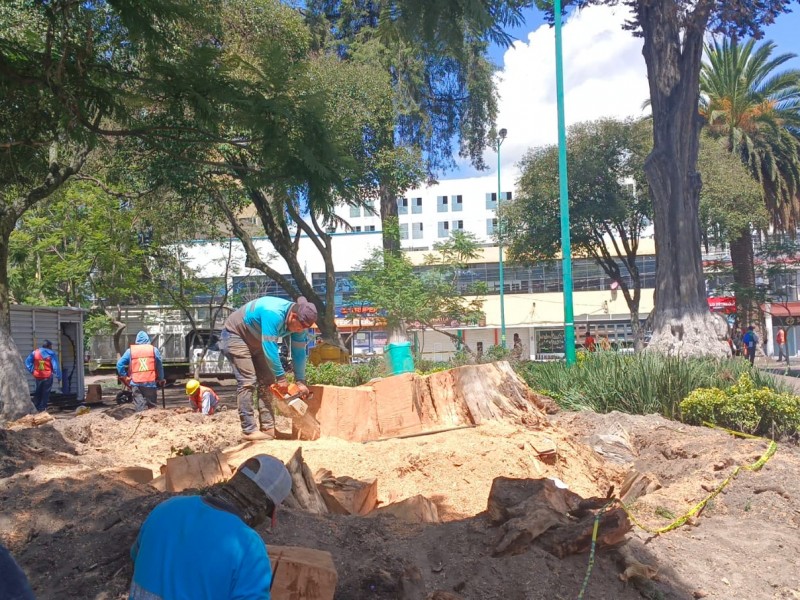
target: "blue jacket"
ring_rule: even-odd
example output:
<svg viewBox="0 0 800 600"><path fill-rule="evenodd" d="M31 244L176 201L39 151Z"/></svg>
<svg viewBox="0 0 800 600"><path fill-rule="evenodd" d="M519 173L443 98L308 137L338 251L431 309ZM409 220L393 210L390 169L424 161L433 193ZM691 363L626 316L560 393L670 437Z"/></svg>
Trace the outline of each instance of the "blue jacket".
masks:
<svg viewBox="0 0 800 600"><path fill-rule="evenodd" d="M43 357L49 357L51 360L53 375L56 378L61 382L62 375L57 355L52 349L46 348L39 348L40 351ZM25 359L25 365L29 372L33 374L34 368L34 352L33 352Z"/></svg>
<svg viewBox="0 0 800 600"><path fill-rule="evenodd" d="M289 336L291 353L296 380L304 380L307 360L306 348L308 339L307 332L290 333L286 324L288 314L294 302L279 298L266 296L251 301L228 317L228 322L233 323L241 318L245 327L245 331L235 327L228 330L238 335L251 345L261 345L272 372L277 378L285 375L279 354L279 344L282 338Z"/></svg>
<svg viewBox="0 0 800 600"><path fill-rule="evenodd" d="M123 377L127 376L130 363L130 347L119 359L116 366L118 374ZM164 380L164 372L162 358L158 349L154 347L154 351L157 375L159 380ZM135 344L150 344L150 338L147 333L143 331L139 331L135 340ZM157 382L147 383L138 384L139 387L148 387L153 388L157 387Z"/></svg>
<svg viewBox="0 0 800 600"><path fill-rule="evenodd" d="M142 525L136 541L131 550L134 568L129 600L269 600L272 575L266 546L259 534L235 514L210 505L198 496L178 496L165 501L154 508Z"/></svg>

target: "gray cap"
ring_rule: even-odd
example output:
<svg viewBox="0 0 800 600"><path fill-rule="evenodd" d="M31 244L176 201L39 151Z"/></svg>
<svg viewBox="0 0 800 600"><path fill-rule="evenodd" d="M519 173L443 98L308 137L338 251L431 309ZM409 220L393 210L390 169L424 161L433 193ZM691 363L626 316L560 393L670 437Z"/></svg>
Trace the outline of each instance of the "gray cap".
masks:
<svg viewBox="0 0 800 600"><path fill-rule="evenodd" d="M291 491L292 485L291 477L283 462L276 458L265 454L261 454L248 459L238 470L256 483L277 508Z"/></svg>

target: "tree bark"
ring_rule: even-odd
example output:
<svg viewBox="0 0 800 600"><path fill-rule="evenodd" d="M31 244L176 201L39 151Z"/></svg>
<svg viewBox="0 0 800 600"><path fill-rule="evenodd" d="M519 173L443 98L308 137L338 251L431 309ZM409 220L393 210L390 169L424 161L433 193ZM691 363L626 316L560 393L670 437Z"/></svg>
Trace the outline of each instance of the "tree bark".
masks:
<svg viewBox="0 0 800 600"><path fill-rule="evenodd" d="M706 355L725 356L728 352L723 340L727 329L709 309L706 298L700 241L699 205L700 177L696 170L701 120L698 112L699 80L704 35L712 3L701 1L683 18L673 2L643 0L634 4L644 39L643 53L647 67L650 88L654 141L653 150L644 164L653 202L655 240L657 260L653 336L649 348L671 355Z"/></svg>
<svg viewBox="0 0 800 600"><path fill-rule="evenodd" d="M11 335L10 322L10 308L8 278L8 261L9 239L16 220L7 215L5 221L0 228L0 366L0 421L15 420L34 412L35 408L31 400L23 362Z"/></svg>
<svg viewBox="0 0 800 600"><path fill-rule="evenodd" d="M380 214L382 226L382 238L384 251L396 253L400 252L400 241L386 225L389 219L398 220L398 216L397 195L386 185L381 183L379 187L380 205Z"/></svg>
<svg viewBox="0 0 800 600"><path fill-rule="evenodd" d="M746 228L741 231L736 238L730 240L730 251L734 282L736 291L737 311L741 325L757 324L760 332L763 332L758 304L755 297L754 249L750 229Z"/></svg>

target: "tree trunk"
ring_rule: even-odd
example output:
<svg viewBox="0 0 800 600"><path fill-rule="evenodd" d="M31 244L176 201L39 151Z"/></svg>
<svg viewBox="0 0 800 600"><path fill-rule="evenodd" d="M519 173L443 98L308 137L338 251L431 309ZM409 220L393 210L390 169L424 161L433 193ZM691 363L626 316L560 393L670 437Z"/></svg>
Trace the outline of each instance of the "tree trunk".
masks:
<svg viewBox="0 0 800 600"><path fill-rule="evenodd" d="M756 297L753 242L750 230L746 228L734 239L730 240L730 251L734 282L736 291L737 311L740 322L743 326L754 324L758 326L760 334L765 330L761 325L760 313Z"/></svg>
<svg viewBox="0 0 800 600"><path fill-rule="evenodd" d="M0 421L15 420L34 412L35 408L32 402L25 373L24 363L11 336L10 323L10 310L8 276L8 247L10 234L13 229L13 224L0 228L0 366Z"/></svg>
<svg viewBox="0 0 800 600"><path fill-rule="evenodd" d="M704 33L708 20L709 3L699 3L685 16L686 24L673 2L636 2L635 6L644 36L643 54L646 62L650 87L654 142L653 149L646 162L645 169L652 196L657 262L653 335L650 348L671 355L706 355L725 356L728 352L723 340L727 329L709 309L706 298L700 241L699 205L700 177L696 170L701 119L698 113L699 79Z"/></svg>
<svg viewBox="0 0 800 600"><path fill-rule="evenodd" d="M398 217L397 196L389 187L382 183L379 188L380 204L380 214L382 226L382 233L383 247L385 251L395 253L400 252L400 242L399 237L395 237L391 228L386 226L390 219L393 219L395 223L398 222Z"/></svg>

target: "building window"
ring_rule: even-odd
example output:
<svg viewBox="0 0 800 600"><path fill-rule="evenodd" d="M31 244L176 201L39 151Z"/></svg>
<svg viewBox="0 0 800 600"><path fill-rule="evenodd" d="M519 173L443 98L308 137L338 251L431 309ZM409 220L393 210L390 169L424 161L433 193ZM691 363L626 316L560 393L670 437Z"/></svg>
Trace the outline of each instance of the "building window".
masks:
<svg viewBox="0 0 800 600"><path fill-rule="evenodd" d="M354 232L360 232L362 231L362 227L360 226L355 226L353 229Z"/></svg>
<svg viewBox="0 0 800 600"><path fill-rule="evenodd" d="M400 239L403 240L407 240L408 238L408 224L406 223L402 223L404 224L400 224Z"/></svg>
<svg viewBox="0 0 800 600"><path fill-rule="evenodd" d="M375 232L376 230L376 226L374 225L368 225L364 227L364 231L367 232Z"/></svg>
<svg viewBox="0 0 800 600"><path fill-rule="evenodd" d="M422 200L421 196L416 198L412 198L412 214L421 214L422 210Z"/></svg>
<svg viewBox="0 0 800 600"><path fill-rule="evenodd" d="M448 196L437 196L437 212L448 212Z"/></svg>
<svg viewBox="0 0 800 600"><path fill-rule="evenodd" d="M497 206L497 194L494 192L486 194L486 209L495 210Z"/></svg>
<svg viewBox="0 0 800 600"><path fill-rule="evenodd" d="M369 200L365 202L364 212L364 216L374 216L377 214L375 208L375 200Z"/></svg>
<svg viewBox="0 0 800 600"><path fill-rule="evenodd" d="M457 220L452 222L452 228L451 226L452 231L461 231L464 229L463 224L463 220Z"/></svg>
<svg viewBox="0 0 800 600"><path fill-rule="evenodd" d="M446 221L438 223L438 237L443 238L448 237L449 233L449 223Z"/></svg>
<svg viewBox="0 0 800 600"><path fill-rule="evenodd" d="M452 202L451 205L452 206L451 210L454 212L458 212L462 211L463 207L463 199L462 195L455 195L450 197Z"/></svg>
<svg viewBox="0 0 800 600"><path fill-rule="evenodd" d="M423 239L423 223L412 223L412 239Z"/></svg>
<svg viewBox="0 0 800 600"><path fill-rule="evenodd" d="M497 229L497 225L498 221L496 217L492 219L487 219L486 224L487 222L487 235L494 235L494 234Z"/></svg>
<svg viewBox="0 0 800 600"><path fill-rule="evenodd" d="M397 198L398 214L400 215L404 215L408 214L408 198Z"/></svg>
<svg viewBox="0 0 800 600"><path fill-rule="evenodd" d="M361 216L361 207L359 206L351 206L350 209L350 217L352 218L356 218Z"/></svg>

